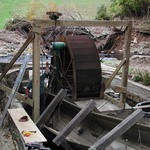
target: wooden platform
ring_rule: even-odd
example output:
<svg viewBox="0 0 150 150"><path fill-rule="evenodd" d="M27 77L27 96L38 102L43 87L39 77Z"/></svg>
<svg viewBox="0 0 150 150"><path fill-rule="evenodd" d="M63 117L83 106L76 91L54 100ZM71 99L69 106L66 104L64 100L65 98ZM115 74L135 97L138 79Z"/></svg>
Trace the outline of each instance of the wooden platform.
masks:
<svg viewBox="0 0 150 150"><path fill-rule="evenodd" d="M21 135L25 142L26 143L40 142L44 142L48 141L46 139L34 123L30 118L26 112L23 108L16 108L14 109L8 109L9 114L14 122ZM23 136L22 131L36 131L36 133L34 133L28 137ZM24 116L28 116L28 121L24 122L20 122L19 119Z"/></svg>

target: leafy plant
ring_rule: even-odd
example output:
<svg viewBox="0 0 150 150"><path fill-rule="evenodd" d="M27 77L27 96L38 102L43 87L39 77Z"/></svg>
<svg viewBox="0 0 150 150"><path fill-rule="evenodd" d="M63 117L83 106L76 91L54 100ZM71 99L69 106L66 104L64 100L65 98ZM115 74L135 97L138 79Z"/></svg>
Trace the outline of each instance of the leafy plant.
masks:
<svg viewBox="0 0 150 150"><path fill-rule="evenodd" d="M137 71L133 74L135 74L134 77L134 81L137 82L141 82L145 85L147 86L150 85L150 73L147 71L146 71L143 73L139 71Z"/></svg>
<svg viewBox="0 0 150 150"><path fill-rule="evenodd" d="M150 85L150 73L146 72L143 74L143 84L146 85Z"/></svg>
<svg viewBox="0 0 150 150"><path fill-rule="evenodd" d="M44 18L46 14L45 9L46 11L46 8L44 4L39 1L41 0L32 0L30 4L29 2L29 7L27 13L26 18L31 21L33 19L37 19L38 18L39 19Z"/></svg>
<svg viewBox="0 0 150 150"><path fill-rule="evenodd" d="M135 72L134 79L135 82L143 81L143 76L141 72L139 70L136 74Z"/></svg>
<svg viewBox="0 0 150 150"><path fill-rule="evenodd" d="M142 17L148 14L149 12L150 0L112 0L112 3L110 7L110 11L111 15L116 17L117 16L121 16L121 17L125 16L130 17Z"/></svg>
<svg viewBox="0 0 150 150"><path fill-rule="evenodd" d="M142 17L146 16L149 17L150 13L150 0L111 0L112 3L111 4L109 9L107 11L106 8L107 7L103 6L99 7L97 13L96 19L102 20L100 19L107 19L105 20L115 17L122 17L120 18L127 17Z"/></svg>
<svg viewBox="0 0 150 150"><path fill-rule="evenodd" d="M109 20L109 19L106 6L104 5L102 5L102 6L98 8L96 19L99 20Z"/></svg>

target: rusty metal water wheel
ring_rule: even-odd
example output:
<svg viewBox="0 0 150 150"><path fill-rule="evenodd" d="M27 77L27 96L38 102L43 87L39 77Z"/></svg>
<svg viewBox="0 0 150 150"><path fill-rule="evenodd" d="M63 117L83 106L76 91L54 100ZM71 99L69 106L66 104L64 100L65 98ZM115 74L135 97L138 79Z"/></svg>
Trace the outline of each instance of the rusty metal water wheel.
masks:
<svg viewBox="0 0 150 150"><path fill-rule="evenodd" d="M97 50L93 40L91 39L87 36L80 35L78 36L62 36L59 41L64 42L66 45L66 49L60 52L61 70L60 68L61 74L61 79L60 83L61 83L63 88L67 88L68 90L69 95L74 99L86 97L98 97L100 93L101 85L101 81L102 77L101 72L101 67Z"/></svg>

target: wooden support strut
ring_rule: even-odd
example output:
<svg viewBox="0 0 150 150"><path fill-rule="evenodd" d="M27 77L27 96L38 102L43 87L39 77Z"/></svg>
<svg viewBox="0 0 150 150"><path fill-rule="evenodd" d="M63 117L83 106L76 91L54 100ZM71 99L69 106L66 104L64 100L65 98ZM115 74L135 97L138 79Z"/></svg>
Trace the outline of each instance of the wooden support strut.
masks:
<svg viewBox="0 0 150 150"><path fill-rule="evenodd" d="M105 98L108 102L109 101L114 104L118 106L119 107L121 107L119 101L117 100L105 93L104 96L104 100Z"/></svg>
<svg viewBox="0 0 150 150"><path fill-rule="evenodd" d="M120 123L108 133L94 144L95 145L93 145L87 150L103 150L118 137L122 135L125 132L139 120L144 116L144 112L140 109L139 109L134 112L124 120Z"/></svg>
<svg viewBox="0 0 150 150"><path fill-rule="evenodd" d="M33 106L33 100L29 98L27 98L21 94L17 92L16 93L16 98L21 101L22 101L27 104L31 106L32 108ZM0 89L9 94L11 93L12 89L2 84L0 84Z"/></svg>
<svg viewBox="0 0 150 150"><path fill-rule="evenodd" d="M43 124L49 119L50 119L51 116L53 112L58 105L66 95L67 91L63 89L61 89L51 102L44 111L36 122L36 123L37 126L41 126Z"/></svg>
<svg viewBox="0 0 150 150"><path fill-rule="evenodd" d="M105 85L105 91L107 89L111 82L117 74L118 72L126 61L126 59L123 59L116 69L108 80Z"/></svg>
<svg viewBox="0 0 150 150"><path fill-rule="evenodd" d="M11 61L6 67L5 69L0 76L0 82L2 79L13 65L15 62L27 47L34 38L34 34L31 34L23 45L16 54Z"/></svg>
<svg viewBox="0 0 150 150"><path fill-rule="evenodd" d="M90 100L88 104L83 108L82 109L67 125L68 126L64 127L65 128L61 131L60 132L53 140L54 143L58 146L65 140L65 136L66 138L78 124L91 112L96 105L96 103L92 100Z"/></svg>
<svg viewBox="0 0 150 150"><path fill-rule="evenodd" d="M117 93L127 93L127 89L124 87L116 85L117 86L112 86L112 89Z"/></svg>

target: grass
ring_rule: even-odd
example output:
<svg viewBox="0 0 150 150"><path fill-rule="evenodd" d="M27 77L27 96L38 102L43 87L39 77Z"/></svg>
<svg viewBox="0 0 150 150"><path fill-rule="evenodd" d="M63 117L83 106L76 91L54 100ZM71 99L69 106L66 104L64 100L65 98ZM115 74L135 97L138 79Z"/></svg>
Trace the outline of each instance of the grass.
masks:
<svg viewBox="0 0 150 150"><path fill-rule="evenodd" d="M62 11L64 7L67 10L72 11L70 10L77 11L82 17L83 15L83 19L93 19L95 18L98 7L104 4L104 5L109 6L110 4L110 0L98 0L100 1L94 0L39 0L40 2L46 6L47 6L48 3L55 3ZM29 4L34 0L1 0L0 3L0 29L4 29L5 24L7 21L15 16L25 16L27 10L30 5ZM46 10L45 11L46 13Z"/></svg>
<svg viewBox="0 0 150 150"><path fill-rule="evenodd" d="M16 10L18 9L22 10L24 9L23 5L24 6L31 0L20 0L22 1L16 0L11 1L13 0L1 0L0 3L0 27L1 29L4 28L5 22L9 19L10 19L14 16L14 12L16 16L17 14ZM21 12L17 12L20 14L21 16Z"/></svg>
<svg viewBox="0 0 150 150"><path fill-rule="evenodd" d="M137 82L142 82L144 85L149 86L150 84L150 73L147 71L143 72L143 73L139 71L136 71L134 77L134 81Z"/></svg>

